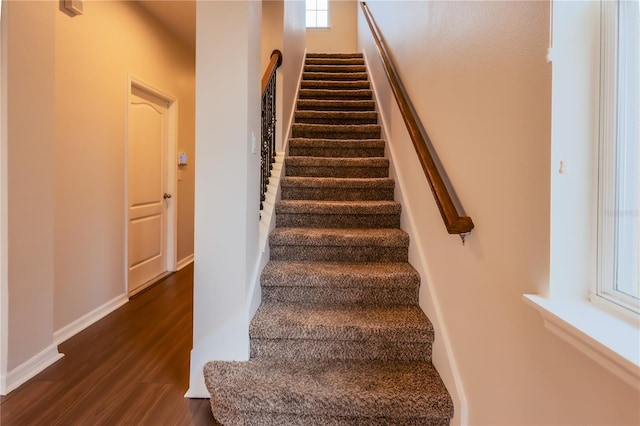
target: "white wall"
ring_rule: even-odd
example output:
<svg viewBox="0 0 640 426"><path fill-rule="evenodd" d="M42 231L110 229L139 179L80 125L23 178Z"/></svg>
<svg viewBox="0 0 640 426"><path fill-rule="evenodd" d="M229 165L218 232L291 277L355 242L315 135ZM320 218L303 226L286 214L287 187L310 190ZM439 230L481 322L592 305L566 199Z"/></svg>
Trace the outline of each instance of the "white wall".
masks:
<svg viewBox="0 0 640 426"><path fill-rule="evenodd" d="M114 301L126 302L124 241L125 213L125 156L128 79L129 73L179 98L179 150L194 154L194 53L172 39L163 28L132 2L85 2L83 15L72 18L60 11L57 2L26 1L8 3L3 19L7 59L7 136L3 139L8 155L2 173L6 173L8 229L7 269L8 311L7 377L11 388L58 357L55 344L115 306ZM190 225L194 207L189 207L189 191L193 192L193 168L185 170L178 191L188 209L178 209L179 231L188 234L178 241L179 256L192 254L192 231Z"/></svg>
<svg viewBox="0 0 640 426"><path fill-rule="evenodd" d="M201 2L197 3L196 126L196 146L198 154L196 168L196 219L194 289L194 329L189 396L207 396L202 374L202 366L211 359L248 359L249 351L247 294L258 256L259 184L259 168L261 49L261 3L250 1L232 2ZM254 136L257 150L252 151Z"/></svg>
<svg viewBox="0 0 640 426"><path fill-rule="evenodd" d="M208 397L202 374L202 366L209 360L246 360L249 356L249 323L256 304L252 297L259 294L259 268L265 261L259 243L259 144L256 153L252 152L252 133L260 141L260 82L262 75L263 44L260 38L262 3L252 1L232 2L198 2L197 7L197 44L196 85L197 89L196 144L197 148L195 265L194 274L194 336L188 397ZM304 1L284 1L282 29L266 26L273 39L278 40L282 31L283 117L291 116L304 55ZM279 11L269 10L265 13L278 15ZM228 43L229 38L236 40L233 44Z"/></svg>
<svg viewBox="0 0 640 426"><path fill-rule="evenodd" d="M308 52L332 53L330 52L352 53L357 50L357 22L358 4L357 0L329 0L329 24L330 28L307 29L307 37L306 44Z"/></svg>
<svg viewBox="0 0 640 426"><path fill-rule="evenodd" d="M402 189L403 205L402 227L413 228L410 258L423 275L420 303L436 323L437 335L434 350L434 364L445 374L447 386L458 399L456 421L476 425L520 425L639 424L638 392L545 329L539 315L522 301L522 293L545 293L549 282L551 131L551 66L545 61L549 27L549 2L414 2L369 1L370 6L397 65L406 88L467 214L473 218L476 228L463 247L458 237L447 234L388 88L365 23L359 19L359 40L372 67L372 78L379 92L381 113L388 127L395 174Z"/></svg>

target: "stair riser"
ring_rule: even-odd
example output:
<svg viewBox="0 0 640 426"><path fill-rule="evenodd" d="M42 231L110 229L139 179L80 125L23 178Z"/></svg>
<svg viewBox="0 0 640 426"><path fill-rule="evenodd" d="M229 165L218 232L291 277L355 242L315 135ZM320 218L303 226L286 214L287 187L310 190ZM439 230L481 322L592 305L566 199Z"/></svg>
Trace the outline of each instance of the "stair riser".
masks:
<svg viewBox="0 0 640 426"><path fill-rule="evenodd" d="M368 81L368 77L366 73L334 73L312 72L303 72L303 81L325 80L332 81Z"/></svg>
<svg viewBox="0 0 640 426"><path fill-rule="evenodd" d="M360 200L364 201L381 200L394 200L394 192L393 188L317 188L293 187L281 186L281 198L287 200L322 200L345 201Z"/></svg>
<svg viewBox="0 0 640 426"><path fill-rule="evenodd" d="M418 288L382 288L372 287L368 288L356 287L262 287L262 302L269 302L313 304L320 304L333 305L337 304L346 305L414 305L418 303Z"/></svg>
<svg viewBox="0 0 640 426"><path fill-rule="evenodd" d="M348 125L373 124L377 124L377 117L357 117L353 118L347 117L324 117L320 115L316 116L300 116L295 118L295 123L304 124L338 125Z"/></svg>
<svg viewBox="0 0 640 426"><path fill-rule="evenodd" d="M373 101L363 100L328 100L306 99L302 99L297 102L297 110L314 111L375 111L375 105Z"/></svg>
<svg viewBox="0 0 640 426"><path fill-rule="evenodd" d="M231 409L211 398L211 411L215 413L216 419L226 426L307 426L311 425L320 426L450 426L450 418L398 417L355 417L312 415L306 415L275 413L262 411L258 412L252 411L240 411Z"/></svg>
<svg viewBox="0 0 640 426"><path fill-rule="evenodd" d="M399 342L390 337L390 341L374 340L359 341L347 340L319 340L297 339L260 339L251 337L251 358L270 358L299 360L303 359L308 360L318 359L331 360L372 360L389 361L393 360L404 361L430 361L431 343L425 342Z"/></svg>
<svg viewBox="0 0 640 426"><path fill-rule="evenodd" d="M338 126L334 128L313 127L302 124L293 124L292 129L292 138L299 138L324 139L379 139L381 134L381 130L379 126L362 126L362 129L352 129L351 126L343 129Z"/></svg>
<svg viewBox="0 0 640 426"><path fill-rule="evenodd" d="M378 214L363 215L349 214L335 215L337 214L279 213L276 216L276 227L299 227L322 228L400 228L400 214L392 214L388 215Z"/></svg>
<svg viewBox="0 0 640 426"><path fill-rule="evenodd" d="M365 73L367 68L363 65L305 65L303 72L310 72L333 73Z"/></svg>
<svg viewBox="0 0 640 426"><path fill-rule="evenodd" d="M299 92L299 99L329 100L372 100L372 91L363 89L359 90L336 90L314 89L301 89Z"/></svg>
<svg viewBox="0 0 640 426"><path fill-rule="evenodd" d="M296 263L280 262L269 262L265 267L260 278L261 288L290 286L296 287L363 288L370 287L382 291L386 288L406 289L410 292L418 290L420 283L420 276L416 270L408 265L396 264L386 264L369 267L358 265L345 265L328 263L322 264L316 264L309 262Z"/></svg>
<svg viewBox="0 0 640 426"><path fill-rule="evenodd" d="M370 89L370 83L365 80L358 80L354 81L348 80L303 80L301 83L301 89L319 89L342 90L348 89L349 90L366 89Z"/></svg>
<svg viewBox="0 0 640 426"><path fill-rule="evenodd" d="M350 148L320 147L308 147L310 146L300 147L294 146L290 144L289 149L289 155L294 156L332 157L349 158L384 157L384 148L364 148L354 147Z"/></svg>
<svg viewBox="0 0 640 426"><path fill-rule="evenodd" d="M362 262L408 262L408 247L402 247L353 246L319 246L271 245L270 252L272 260L309 261Z"/></svg>
<svg viewBox="0 0 640 426"><path fill-rule="evenodd" d="M365 64L364 59L360 58L307 58L305 61L305 65L355 65L364 66Z"/></svg>
<svg viewBox="0 0 640 426"><path fill-rule="evenodd" d="M381 178L388 177L388 167L336 167L329 166L325 167L321 166L286 166L286 176L311 177L325 177L348 178Z"/></svg>
<svg viewBox="0 0 640 426"><path fill-rule="evenodd" d="M327 53L311 52L306 55L306 59L325 58L345 58L349 59L352 58L359 59L363 59L363 53Z"/></svg>

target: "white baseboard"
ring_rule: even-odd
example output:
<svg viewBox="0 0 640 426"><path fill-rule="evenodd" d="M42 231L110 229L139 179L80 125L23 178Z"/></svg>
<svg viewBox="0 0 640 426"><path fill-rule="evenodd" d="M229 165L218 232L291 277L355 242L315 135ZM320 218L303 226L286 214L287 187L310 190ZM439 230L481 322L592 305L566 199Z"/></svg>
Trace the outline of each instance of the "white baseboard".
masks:
<svg viewBox="0 0 640 426"><path fill-rule="evenodd" d="M115 310L128 302L128 298L126 294L122 294L102 305L71 323L64 327L54 332L53 336L54 340L54 345L58 345L62 343Z"/></svg>
<svg viewBox="0 0 640 426"><path fill-rule="evenodd" d="M24 363L7 373L6 377L0 378L0 384L2 384L2 389L0 389L0 395L5 395L16 389L24 383L63 357L64 355L58 352L56 343L48 347Z"/></svg>
<svg viewBox="0 0 640 426"><path fill-rule="evenodd" d="M194 254L192 254L187 256L181 260L177 262L176 269L178 271L182 269L190 264L194 261Z"/></svg>

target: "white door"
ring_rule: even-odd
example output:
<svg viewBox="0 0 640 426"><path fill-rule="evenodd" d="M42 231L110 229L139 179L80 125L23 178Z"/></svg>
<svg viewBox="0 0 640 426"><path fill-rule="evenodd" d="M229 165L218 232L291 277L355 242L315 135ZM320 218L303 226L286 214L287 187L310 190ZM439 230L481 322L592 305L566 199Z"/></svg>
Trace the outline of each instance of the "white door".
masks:
<svg viewBox="0 0 640 426"><path fill-rule="evenodd" d="M167 211L171 198L167 191L167 169L166 165L168 144L168 103L134 86L131 90L128 123L128 276L128 289L130 294L140 290L160 276L167 272Z"/></svg>

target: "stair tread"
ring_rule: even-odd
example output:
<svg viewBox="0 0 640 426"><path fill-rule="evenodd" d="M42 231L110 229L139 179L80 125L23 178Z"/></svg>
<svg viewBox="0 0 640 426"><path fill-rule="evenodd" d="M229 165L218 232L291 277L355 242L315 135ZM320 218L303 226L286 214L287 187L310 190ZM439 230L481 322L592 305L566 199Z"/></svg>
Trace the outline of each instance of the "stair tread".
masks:
<svg viewBox="0 0 640 426"><path fill-rule="evenodd" d="M365 72L355 73L337 73L315 72L311 72L307 71L302 74L302 81L309 81L334 80L347 81L368 81L368 76Z"/></svg>
<svg viewBox="0 0 640 426"><path fill-rule="evenodd" d="M299 99L297 103L298 110L336 110L341 111L358 110L371 111L375 110L375 105L374 101L365 99L348 99L343 99Z"/></svg>
<svg viewBox="0 0 640 426"><path fill-rule="evenodd" d="M382 127L377 124L321 124L299 123L294 123L292 126L300 128L304 128L324 130L325 129L333 131L351 132L366 131L374 129L378 130Z"/></svg>
<svg viewBox="0 0 640 426"><path fill-rule="evenodd" d="M316 200L282 200L275 204L276 213L298 213L303 212L309 214L334 214L338 215L351 214L399 214L401 210L400 202L385 200L355 201Z"/></svg>
<svg viewBox="0 0 640 426"><path fill-rule="evenodd" d="M307 187L352 188L393 188L395 184L394 180L390 178L341 178L319 177L304 177L286 176L281 179L281 186L285 187L288 186Z"/></svg>
<svg viewBox="0 0 640 426"><path fill-rule="evenodd" d="M206 383L216 397L235 409L257 413L261 412L284 413L295 415L318 415L373 418L386 417L431 419L436 418L449 419L453 414L453 404L441 379L434 367L428 362L393 362L362 361L276 360L260 359L246 362L216 361L207 363L204 370Z"/></svg>
<svg viewBox="0 0 640 426"><path fill-rule="evenodd" d="M412 288L418 287L420 278L417 272L408 262L376 262L366 263L344 262L281 261L269 261L263 270L261 280L261 286L313 286L322 287L326 286L337 287L389 287Z"/></svg>
<svg viewBox="0 0 640 426"><path fill-rule="evenodd" d="M297 156L289 156L285 158L285 164L291 166L289 165L312 167L316 166L331 167L388 167L389 163L388 159L381 157L363 157L351 158L347 157L343 158L337 157L333 158L329 157Z"/></svg>
<svg viewBox="0 0 640 426"><path fill-rule="evenodd" d="M345 52L337 53L315 52L310 52L306 54L306 58L362 58L364 57L362 53L343 53Z"/></svg>
<svg viewBox="0 0 640 426"><path fill-rule="evenodd" d="M365 65L306 65L305 63L303 72L315 72L338 73L352 73L350 72L363 73L367 71Z"/></svg>
<svg viewBox="0 0 640 426"><path fill-rule="evenodd" d="M320 88L341 89L370 89L370 84L368 80L348 80L344 79L340 80L326 78L324 79L303 79L301 82L301 88L306 89Z"/></svg>
<svg viewBox="0 0 640 426"><path fill-rule="evenodd" d="M331 57L321 58L307 57L304 64L311 65L364 65L364 58L353 58Z"/></svg>
<svg viewBox="0 0 640 426"><path fill-rule="evenodd" d="M433 338L433 327L423 311L417 306L373 306L359 305L336 306L275 303L263 303L258 309L250 325L250 334L252 338L272 339L353 340L390 339L396 342L431 342Z"/></svg>
<svg viewBox="0 0 640 426"><path fill-rule="evenodd" d="M270 235L269 240L271 245L316 246L366 246L389 247L408 247L409 241L408 235L405 231L395 228L283 228L275 228Z"/></svg>
<svg viewBox="0 0 640 426"><path fill-rule="evenodd" d="M336 139L314 138L293 138L289 140L289 146L302 147L316 147L339 148L347 146L366 148L384 148L385 144L385 141L381 139Z"/></svg>
<svg viewBox="0 0 640 426"><path fill-rule="evenodd" d="M325 99L327 98L331 99L354 98L368 100L372 97L372 89L330 89L324 88L320 89L310 88L308 89L299 89L299 97L302 99Z"/></svg>
<svg viewBox="0 0 640 426"><path fill-rule="evenodd" d="M306 110L298 110L295 114L295 119L306 118L323 118L340 120L355 119L355 120L362 119L377 119L378 113L374 111L328 111Z"/></svg>
<svg viewBox="0 0 640 426"><path fill-rule="evenodd" d="M291 129L291 135L296 138L302 137L336 139L344 139L342 138L353 139L362 138L364 139L379 138L381 134L381 126L376 124L323 124L313 124L293 123Z"/></svg>

